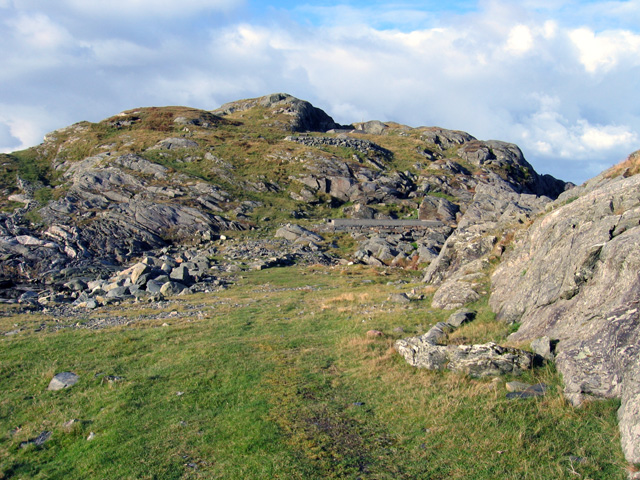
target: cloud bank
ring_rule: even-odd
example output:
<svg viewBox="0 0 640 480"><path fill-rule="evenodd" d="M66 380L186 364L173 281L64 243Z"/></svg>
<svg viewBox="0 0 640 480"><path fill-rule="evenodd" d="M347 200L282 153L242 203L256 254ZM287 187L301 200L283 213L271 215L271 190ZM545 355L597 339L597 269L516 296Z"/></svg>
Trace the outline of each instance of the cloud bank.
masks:
<svg viewBox="0 0 640 480"><path fill-rule="evenodd" d="M518 143L536 170L579 183L588 179L640 147L640 29L640 1L594 1L575 9L578 2L531 0L515 5L505 1L461 2L451 10L430 10L421 2L384 2L384 6L362 7L356 2L328 6L271 4L267 6L229 0L117 0L85 1L0 0L0 18L5 33L0 40L4 66L0 74L0 150L10 151L38 144L45 132L82 120L96 121L128 108L155 105L186 105L210 110L228 101L283 91L310 101L343 123L374 119L395 121L413 126L434 125L467 131L479 139L497 139Z"/></svg>

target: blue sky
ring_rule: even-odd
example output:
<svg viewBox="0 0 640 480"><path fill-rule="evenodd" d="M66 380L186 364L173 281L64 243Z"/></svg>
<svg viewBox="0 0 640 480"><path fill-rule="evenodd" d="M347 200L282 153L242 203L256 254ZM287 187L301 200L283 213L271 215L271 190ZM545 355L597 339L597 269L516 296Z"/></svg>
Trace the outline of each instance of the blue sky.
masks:
<svg viewBox="0 0 640 480"><path fill-rule="evenodd" d="M354 1L262 2L244 0L0 0L0 52L3 68L0 72L0 151L10 151L38 144L45 133L81 120L98 121L123 110L140 106L184 105L211 110L228 101L283 91L312 102L343 124L372 119L397 121L411 126L434 125L466 131L480 139L500 139L518 144L538 172L581 183L640 148L640 0L523 0L519 2L496 0L468 1Z"/></svg>

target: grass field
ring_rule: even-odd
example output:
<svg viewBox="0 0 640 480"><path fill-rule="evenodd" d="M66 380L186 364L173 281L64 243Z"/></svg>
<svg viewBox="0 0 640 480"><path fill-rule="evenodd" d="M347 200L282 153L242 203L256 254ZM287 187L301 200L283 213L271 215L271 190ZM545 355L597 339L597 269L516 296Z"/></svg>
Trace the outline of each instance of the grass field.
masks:
<svg viewBox="0 0 640 480"><path fill-rule="evenodd" d="M395 339L422 333L451 312L431 311L429 298L401 305L388 302L389 294L424 288L409 272L385 274L363 267L298 267L246 273L229 289L220 293L182 296L158 305L127 304L86 314L86 319L55 317L45 314L17 315L6 305L0 317L0 333L19 329L20 333L0 338L0 479L318 479L322 478L403 479L623 479L625 464L619 444L615 401L592 402L577 410L562 399L560 378L551 365L526 374L521 380L548 383L551 391L543 398L514 401L505 399L504 382L512 379L472 379L463 375L413 369L392 349ZM455 335L476 341L503 338L509 329L495 322L485 303L479 301L477 323L461 328ZM129 325L97 330L72 327L93 317L112 315L131 318ZM81 376L77 385L54 393L45 389L54 374L70 370ZM53 433L42 446L20 445L46 431ZM372 328L385 334L371 339L365 333Z"/></svg>

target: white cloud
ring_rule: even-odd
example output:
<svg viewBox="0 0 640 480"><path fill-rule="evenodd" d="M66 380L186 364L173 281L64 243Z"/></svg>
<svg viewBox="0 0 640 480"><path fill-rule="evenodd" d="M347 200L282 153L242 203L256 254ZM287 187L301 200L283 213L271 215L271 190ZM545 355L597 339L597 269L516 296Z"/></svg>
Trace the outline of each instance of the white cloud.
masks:
<svg viewBox="0 0 640 480"><path fill-rule="evenodd" d="M589 148L596 150L605 151L618 146L623 145L631 149L633 144L638 142L638 135L627 126L619 126L615 125L599 126L600 125L593 126L585 122L581 126L583 127L581 137L582 142Z"/></svg>
<svg viewBox="0 0 640 480"><path fill-rule="evenodd" d="M7 152L16 150L20 147L21 143L20 139L13 135L10 125L1 120L0 121L0 152Z"/></svg>
<svg viewBox="0 0 640 480"><path fill-rule="evenodd" d="M29 46L38 49L53 50L70 43L72 39L70 34L62 27L54 22L47 15L37 13L35 14L21 14L7 21L6 24L16 37L18 41L26 43Z"/></svg>
<svg viewBox="0 0 640 480"><path fill-rule="evenodd" d="M11 113L11 135L25 144L39 142L44 132L84 119L96 121L119 111L139 106L179 104L212 109L227 101L281 91L309 100L343 123L372 119L391 120L412 125L435 125L467 131L478 138L493 138L519 143L536 170L576 181L586 180L584 171L619 159L637 147L640 130L640 74L640 34L637 29L599 29L585 21L579 29L560 14L572 11L573 1L530 0L524 4L495 0L480 3L477 12L436 16L430 12L411 12L411 18L392 29L390 23L408 8L392 4L364 9L349 7L311 9L297 6L291 17L281 10L266 10L267 18L242 17L244 2L196 0L80 1L21 0L20 7L4 2L5 34L0 39L4 67L0 74L0 111ZM317 16L307 22L294 20L306 12ZM601 16L607 2L594 2ZM615 2L614 10L629 2Z"/></svg>
<svg viewBox="0 0 640 480"><path fill-rule="evenodd" d="M513 27L509 33L506 44L506 50L517 55L523 54L531 50L534 45L534 38L530 29L525 25L518 25Z"/></svg>
<svg viewBox="0 0 640 480"><path fill-rule="evenodd" d="M113 66L118 67L135 67L153 61L157 54L157 50L122 39L107 39L93 42L82 43L84 47L92 52L94 61L103 67Z"/></svg>
<svg viewBox="0 0 640 480"><path fill-rule="evenodd" d="M44 134L51 130L50 125L55 125L57 115L53 112L47 112L32 106L27 107L13 104L0 103L0 144L0 152L9 152L24 149L38 144L42 142Z"/></svg>
<svg viewBox="0 0 640 480"><path fill-rule="evenodd" d="M640 65L640 35L629 31L608 31L597 34L587 27L574 30L568 34L579 51L580 61L589 73L595 73L599 71L608 71L616 67L622 62L631 62L632 66Z"/></svg>
<svg viewBox="0 0 640 480"><path fill-rule="evenodd" d="M620 160L639 147L640 138L636 130L630 126L614 123L605 125L590 122L584 118L570 119L563 114L563 104L559 98L541 94L535 96L539 105L538 109L511 128L512 134L519 137L516 142L522 147L524 151L539 161L538 170L543 164L549 173L556 174L563 171L572 173L570 177L565 174L559 177L581 182L599 173L608 166Z"/></svg>

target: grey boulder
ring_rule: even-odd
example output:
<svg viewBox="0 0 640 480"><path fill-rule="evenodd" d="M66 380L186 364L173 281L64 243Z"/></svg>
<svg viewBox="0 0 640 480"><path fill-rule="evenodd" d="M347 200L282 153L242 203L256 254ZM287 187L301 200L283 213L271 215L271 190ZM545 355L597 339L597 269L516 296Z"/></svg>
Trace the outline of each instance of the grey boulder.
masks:
<svg viewBox="0 0 640 480"><path fill-rule="evenodd" d="M395 345L396 349L411 366L433 370L440 370L447 369L453 371L463 372L473 377L481 377L510 374L517 375L534 367L534 353L513 348L503 347L491 342L486 344L476 345L436 345L422 337L414 337L408 339L398 340Z"/></svg>
<svg viewBox="0 0 640 480"><path fill-rule="evenodd" d="M178 295L188 288L186 286L178 282L165 282L160 289L160 293L165 296Z"/></svg>

